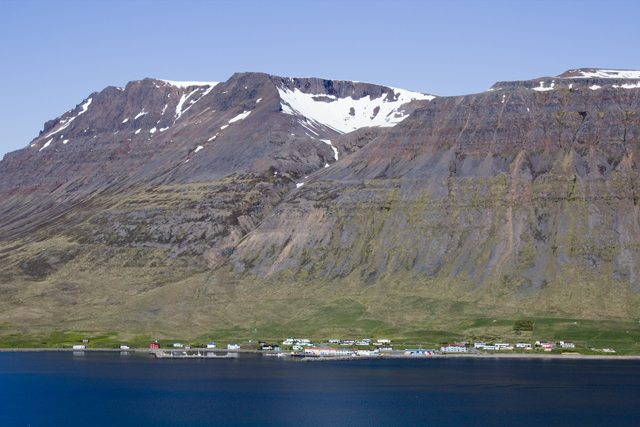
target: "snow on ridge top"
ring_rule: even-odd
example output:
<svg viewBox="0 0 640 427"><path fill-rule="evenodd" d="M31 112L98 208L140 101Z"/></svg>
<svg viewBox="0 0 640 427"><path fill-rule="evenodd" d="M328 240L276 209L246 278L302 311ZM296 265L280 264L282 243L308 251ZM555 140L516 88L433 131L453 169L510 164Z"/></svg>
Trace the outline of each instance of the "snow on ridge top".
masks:
<svg viewBox="0 0 640 427"><path fill-rule="evenodd" d="M613 70L597 69L592 71L578 70L582 75L569 77L570 78L609 78L632 79L640 79L640 71L632 70Z"/></svg>
<svg viewBox="0 0 640 427"><path fill-rule="evenodd" d="M165 85L170 85L181 88L185 88L193 86L208 86L213 87L219 84L219 82L208 82L186 81L181 82L177 81L173 81L161 79L157 79L157 80L165 82Z"/></svg>
<svg viewBox="0 0 640 427"><path fill-rule="evenodd" d="M330 128L340 133L347 133L360 128L369 126L390 127L395 125L403 120L409 115L398 109L400 106L413 100L432 100L436 96L394 88L390 88L396 96L393 101L386 100L386 93L372 100L370 95L356 100L351 97L341 98L324 94L306 94L296 88L292 91L287 88L278 88L280 96L283 114L300 115L307 118L307 122L302 124L313 133L318 134L307 126L314 127L313 122ZM315 98L320 98L331 102L320 101Z"/></svg>

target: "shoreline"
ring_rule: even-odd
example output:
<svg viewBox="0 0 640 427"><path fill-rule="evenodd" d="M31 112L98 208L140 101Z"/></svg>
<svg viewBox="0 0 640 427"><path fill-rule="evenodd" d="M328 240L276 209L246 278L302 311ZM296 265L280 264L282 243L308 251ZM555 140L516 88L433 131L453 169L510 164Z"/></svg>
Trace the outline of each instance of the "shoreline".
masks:
<svg viewBox="0 0 640 427"><path fill-rule="evenodd" d="M450 354L422 355L388 354L382 354L378 356L303 356L305 361L347 361L389 359L417 359L421 360L430 359L459 358L500 358L531 359L581 359L604 360L640 360L640 355L623 355L611 354L603 355L563 354L535 354L507 353L468 353ZM0 348L0 353L61 352L98 352L119 353L125 352L146 353L153 353L158 350L165 351L202 351L220 353L271 354L280 354L286 352L240 349L236 350L196 348L187 349L167 348L158 349L134 348L129 349L97 348L74 349L70 348Z"/></svg>

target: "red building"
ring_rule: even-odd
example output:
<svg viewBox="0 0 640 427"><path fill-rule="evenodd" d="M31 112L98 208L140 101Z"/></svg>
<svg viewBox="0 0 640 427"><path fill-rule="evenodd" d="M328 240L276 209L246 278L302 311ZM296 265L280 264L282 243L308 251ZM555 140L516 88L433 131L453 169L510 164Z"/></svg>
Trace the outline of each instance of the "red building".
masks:
<svg viewBox="0 0 640 427"><path fill-rule="evenodd" d="M157 343L151 343L150 345L150 349L159 349L159 344Z"/></svg>

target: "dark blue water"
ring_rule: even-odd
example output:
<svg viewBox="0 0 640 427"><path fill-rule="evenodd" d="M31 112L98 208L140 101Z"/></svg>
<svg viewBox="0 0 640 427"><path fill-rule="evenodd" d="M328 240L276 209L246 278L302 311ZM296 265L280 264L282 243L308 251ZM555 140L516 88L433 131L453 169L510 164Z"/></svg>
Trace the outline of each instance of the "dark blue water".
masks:
<svg viewBox="0 0 640 427"><path fill-rule="evenodd" d="M87 353L83 356L74 356L70 353L0 353L0 426L66 426L80 423L93 426L132 425L176 426L293 425L403 425L502 424L521 425L640 426L640 362L623 360L593 361L527 359L456 359L392 360L316 363L297 362L284 358L244 355L236 359L212 360L159 360L140 355L123 356L109 353Z"/></svg>

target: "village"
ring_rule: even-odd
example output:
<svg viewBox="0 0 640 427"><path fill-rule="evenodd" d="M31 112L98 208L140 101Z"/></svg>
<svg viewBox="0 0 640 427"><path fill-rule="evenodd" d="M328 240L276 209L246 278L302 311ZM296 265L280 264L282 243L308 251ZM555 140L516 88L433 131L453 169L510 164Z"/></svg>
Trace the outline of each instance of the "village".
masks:
<svg viewBox="0 0 640 427"><path fill-rule="evenodd" d="M257 341L249 340L248 344L229 343L219 348L217 344L213 342L195 347L176 342L171 345L169 349L162 349L157 341L150 344L151 353L157 357L236 357L241 352L260 353L267 356L283 356L321 358L353 358L389 356L400 357L475 354L479 355L514 352L534 354L541 351L548 352L558 350L563 354L579 354L575 351L576 345L571 341L561 341L554 343L543 341L537 341L533 343L520 342L514 343L461 342L453 344L443 344L440 348L424 349L421 345L416 348L409 348L399 349L392 344L392 340L388 339L329 339L326 343L322 342L313 343L311 339L290 337L274 344L270 344L264 341ZM614 349L608 348L598 349L592 348L591 351L606 353L615 353ZM73 349L84 349L86 345L74 345ZM122 344L120 350L130 350L128 345ZM216 355L227 352L225 356Z"/></svg>

